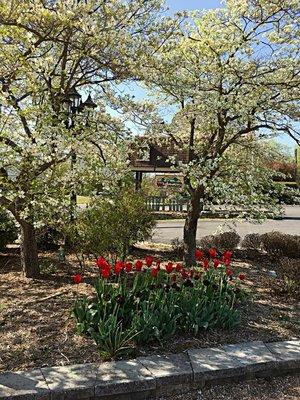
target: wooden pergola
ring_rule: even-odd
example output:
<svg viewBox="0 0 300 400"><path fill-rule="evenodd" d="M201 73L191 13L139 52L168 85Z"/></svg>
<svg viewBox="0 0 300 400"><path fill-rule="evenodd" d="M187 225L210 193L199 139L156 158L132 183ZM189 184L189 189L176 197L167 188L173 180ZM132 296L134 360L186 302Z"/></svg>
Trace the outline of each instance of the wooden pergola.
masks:
<svg viewBox="0 0 300 400"><path fill-rule="evenodd" d="M180 172L179 168L176 168L176 164L180 161L187 162L188 156L187 151L181 149L175 146L173 142L169 139L163 138L163 139L154 141L144 137L142 137L131 143L131 152L129 158L131 171L135 173L136 190L140 189L142 184L143 174L148 173L176 173ZM175 158L175 163L171 163L169 159L170 157Z"/></svg>

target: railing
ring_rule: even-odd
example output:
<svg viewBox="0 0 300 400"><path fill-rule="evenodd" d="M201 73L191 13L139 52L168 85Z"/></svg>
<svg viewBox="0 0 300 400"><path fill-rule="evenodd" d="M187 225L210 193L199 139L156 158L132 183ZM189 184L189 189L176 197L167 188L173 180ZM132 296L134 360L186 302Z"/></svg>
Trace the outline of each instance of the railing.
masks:
<svg viewBox="0 0 300 400"><path fill-rule="evenodd" d="M147 198L147 207L152 211L163 211L182 212L186 212L187 210L187 200L183 198L171 198L156 196L152 196Z"/></svg>

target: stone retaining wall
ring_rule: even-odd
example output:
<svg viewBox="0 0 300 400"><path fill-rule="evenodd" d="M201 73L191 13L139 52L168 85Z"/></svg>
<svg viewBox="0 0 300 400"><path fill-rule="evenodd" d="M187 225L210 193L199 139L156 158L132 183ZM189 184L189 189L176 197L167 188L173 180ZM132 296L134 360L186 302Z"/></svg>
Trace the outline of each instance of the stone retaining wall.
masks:
<svg viewBox="0 0 300 400"><path fill-rule="evenodd" d="M212 348L192 349L180 354L165 356L160 355L107 363L75 365L60 367L43 368L31 371L19 372L7 372L0 375L0 399L11 400L130 400L154 399L160 396L169 396L175 393L181 393L188 392L207 385L259 377L281 375L300 371L300 340L264 344L260 341Z"/></svg>

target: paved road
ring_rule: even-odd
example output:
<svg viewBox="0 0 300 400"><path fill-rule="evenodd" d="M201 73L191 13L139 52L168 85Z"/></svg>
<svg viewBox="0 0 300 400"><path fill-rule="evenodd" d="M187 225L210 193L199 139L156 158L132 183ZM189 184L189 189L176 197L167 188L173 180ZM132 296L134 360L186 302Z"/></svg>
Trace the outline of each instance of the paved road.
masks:
<svg viewBox="0 0 300 400"><path fill-rule="evenodd" d="M216 233L217 229L225 225L229 225L236 229L239 235L242 237L249 233L266 233L274 230L284 232L282 233L296 234L300 235L300 206L287 206L286 209L284 219L280 220L268 220L261 224L244 222L237 222L235 223L231 220L200 220L198 224L197 239L207 235ZM184 220L167 220L165 221L158 221L154 233L152 240L155 242L169 243L176 238L183 239L183 232Z"/></svg>

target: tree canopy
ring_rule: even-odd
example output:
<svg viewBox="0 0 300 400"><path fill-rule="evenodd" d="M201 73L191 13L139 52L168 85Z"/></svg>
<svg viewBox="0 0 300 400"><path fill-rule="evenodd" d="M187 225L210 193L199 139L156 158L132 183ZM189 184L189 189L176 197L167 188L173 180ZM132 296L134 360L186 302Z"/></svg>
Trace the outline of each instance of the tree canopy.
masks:
<svg viewBox="0 0 300 400"><path fill-rule="evenodd" d="M31 229L45 222L45 213L56 212L69 201L67 195L75 186L78 192L83 183L92 187L97 182L111 186L126 172L126 156L122 139L128 133L125 124L107 110L116 90L115 86L124 81L137 79L137 73L175 29L176 23L160 16L161 0L109 1L85 1L63 0L52 1L32 0L24 2L20 0L8 1L0 0L0 101L1 105L0 134L1 151L0 164L0 203L10 210L21 225ZM98 107L97 112L92 113L87 103L79 104L79 92L84 97L92 94ZM74 153L78 159L71 172L69 166ZM75 113L73 100L78 106ZM36 249L31 249L29 253L36 253ZM38 263L36 258L30 264Z"/></svg>
<svg viewBox="0 0 300 400"><path fill-rule="evenodd" d="M256 139L272 137L284 132L299 143L300 133L296 123L300 117L299 98L300 77L299 72L299 26L300 18L298 1L276 0L272 1L254 0L234 1L228 0L225 8L192 13L187 23L183 26L181 38L168 53L162 50L153 60L144 77L150 90L156 94L159 100L160 108L171 106L174 111L172 119L160 125L159 133L170 137L178 147L187 149L189 155L187 163L182 163L181 168L185 175L186 188L190 196L192 205L185 227L185 239L190 262L194 262L196 226L203 201L212 180L216 180L230 161L235 162L231 147L244 146ZM231 186L235 186L236 180L231 179ZM249 170L248 179L252 179Z"/></svg>

